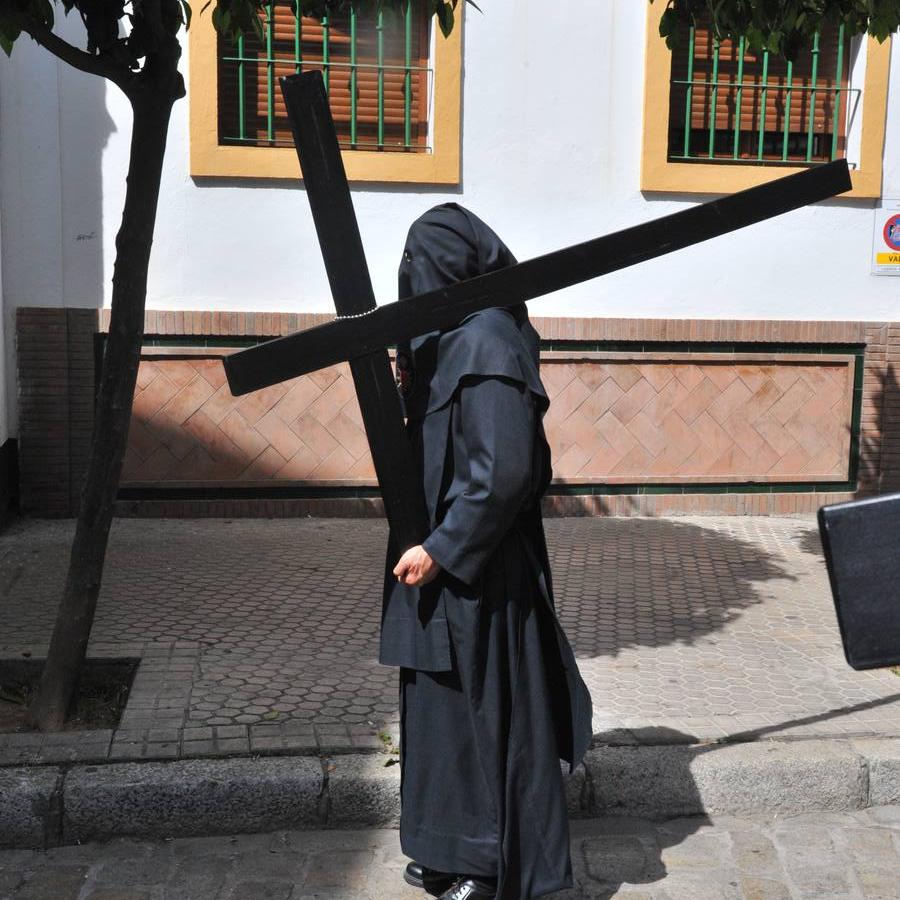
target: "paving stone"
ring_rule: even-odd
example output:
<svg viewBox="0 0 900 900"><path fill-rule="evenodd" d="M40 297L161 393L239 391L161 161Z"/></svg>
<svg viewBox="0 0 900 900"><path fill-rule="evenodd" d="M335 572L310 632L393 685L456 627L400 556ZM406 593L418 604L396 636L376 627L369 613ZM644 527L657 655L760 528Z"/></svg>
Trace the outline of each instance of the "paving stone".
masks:
<svg viewBox="0 0 900 900"><path fill-rule="evenodd" d="M784 883L772 879L753 876L741 876L739 882L744 900L790 900L790 892Z"/></svg>
<svg viewBox="0 0 900 900"><path fill-rule="evenodd" d="M900 804L900 740L855 740L852 745L869 760L869 790L870 802L874 805Z"/></svg>
<svg viewBox="0 0 900 900"><path fill-rule="evenodd" d="M102 887L104 888L88 889L88 894L82 893L78 900L153 900L151 890L144 888L114 888Z"/></svg>
<svg viewBox="0 0 900 900"><path fill-rule="evenodd" d="M31 768L0 769L0 846L13 847L29 847L40 846L44 843L45 827L60 777L60 771L53 767Z"/></svg>
<svg viewBox="0 0 900 900"><path fill-rule="evenodd" d="M595 881L605 885L624 882L638 883L655 880L660 877L664 869L662 861L648 847L648 842L640 835L614 835L608 834L600 838L583 842L581 850L586 863L587 874Z"/></svg>
<svg viewBox="0 0 900 900"><path fill-rule="evenodd" d="M307 875L303 884L303 891L316 891L322 888L363 889L369 877L369 870L374 862L374 854L370 851L334 850L327 853L314 855Z"/></svg>
<svg viewBox="0 0 900 900"><path fill-rule="evenodd" d="M119 888L134 888L163 881L170 877L176 863L166 844L158 847L134 845L131 853L113 853L103 864L92 871L93 879L98 886L107 890L113 890Z"/></svg>
<svg viewBox="0 0 900 900"><path fill-rule="evenodd" d="M878 868L868 865L858 866L855 871L856 878L862 891L865 900L896 900L898 893L898 875L900 858L894 864Z"/></svg>
<svg viewBox="0 0 900 900"><path fill-rule="evenodd" d="M365 825L383 827L397 827L399 823L399 803L400 765L385 765L390 761L382 755L366 756L336 756L324 761L327 775L327 821L330 828Z"/></svg>
<svg viewBox="0 0 900 900"><path fill-rule="evenodd" d="M844 900L853 897L855 893L852 889L845 870L825 864L820 866L787 867L787 872L791 883L800 897L807 898L821 898L829 900Z"/></svg>
<svg viewBox="0 0 900 900"><path fill-rule="evenodd" d="M15 900L78 900L83 889L88 869L82 866L61 866L40 870L26 875L26 880L14 893Z"/></svg>
<svg viewBox="0 0 900 900"><path fill-rule="evenodd" d="M253 900L289 900L294 890L294 885L290 883L266 882L251 880L243 880L238 882L222 896L220 900L245 900L245 898L253 898Z"/></svg>
<svg viewBox="0 0 900 900"><path fill-rule="evenodd" d="M748 883L754 883L758 880L765 881L765 876L779 873L781 868L777 852L774 844L768 836L754 829L750 831L739 831L732 834L732 857L738 869L742 872L748 873L749 878Z"/></svg>

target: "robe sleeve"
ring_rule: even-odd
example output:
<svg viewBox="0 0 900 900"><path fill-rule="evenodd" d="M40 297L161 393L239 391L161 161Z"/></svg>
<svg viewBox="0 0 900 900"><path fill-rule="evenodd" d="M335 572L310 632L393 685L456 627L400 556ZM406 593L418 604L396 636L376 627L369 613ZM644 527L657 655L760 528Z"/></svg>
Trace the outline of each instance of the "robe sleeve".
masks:
<svg viewBox="0 0 900 900"><path fill-rule="evenodd" d="M453 500L440 524L423 543L423 547L440 566L454 577L469 585L475 584L488 559L510 527L530 492L535 410L530 391L524 385L492 376L464 384L459 393L459 419L463 445L455 452L465 452L469 466L469 481L464 491Z"/></svg>

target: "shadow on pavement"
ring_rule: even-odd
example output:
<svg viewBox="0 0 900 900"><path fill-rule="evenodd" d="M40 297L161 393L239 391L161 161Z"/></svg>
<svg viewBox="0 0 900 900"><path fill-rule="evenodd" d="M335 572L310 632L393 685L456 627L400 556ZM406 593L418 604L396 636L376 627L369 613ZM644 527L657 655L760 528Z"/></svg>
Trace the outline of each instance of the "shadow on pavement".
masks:
<svg viewBox="0 0 900 900"><path fill-rule="evenodd" d="M824 558L820 536L817 527L816 529L798 530L795 538L798 548L805 553L812 555L820 559L824 566Z"/></svg>
<svg viewBox="0 0 900 900"><path fill-rule="evenodd" d="M753 544L720 530L669 520L643 519L593 519L586 535L583 523L576 535L568 522L548 523L548 537L558 610L563 625L579 657L612 656L629 647L655 647L671 644L691 645L699 638L723 629L749 607L763 602L757 586L772 579L796 581L796 576L777 563L759 544Z"/></svg>
<svg viewBox="0 0 900 900"><path fill-rule="evenodd" d="M780 722L774 725L732 733L722 740L723 743L742 743L756 741L771 734L780 734L788 729L817 724L856 713L864 712L900 701L900 693L895 693L890 695L867 701L830 710L826 712ZM897 685L900 687L900 678Z"/></svg>

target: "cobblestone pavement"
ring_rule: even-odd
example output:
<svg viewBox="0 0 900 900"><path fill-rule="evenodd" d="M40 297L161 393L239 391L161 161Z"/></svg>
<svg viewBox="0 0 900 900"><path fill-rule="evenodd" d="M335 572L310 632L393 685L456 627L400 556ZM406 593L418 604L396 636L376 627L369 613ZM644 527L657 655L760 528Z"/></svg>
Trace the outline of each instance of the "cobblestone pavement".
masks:
<svg viewBox="0 0 900 900"><path fill-rule="evenodd" d="M900 807L882 807L854 813L807 815L780 819L694 818L655 823L634 819L611 819L572 823L574 889L553 895L554 900L617 898L624 900L787 900L791 898L824 898L828 900L896 900L900 853ZM0 899L5 900L388 900L413 900L427 895L404 884L399 875L405 863L396 831L318 831L185 839L161 842L125 840L39 851L0 851Z"/></svg>
<svg viewBox="0 0 900 900"><path fill-rule="evenodd" d="M91 653L96 656L140 656L142 663L119 731L86 733L56 752L56 759L140 758L343 747L380 747L378 730L396 721L396 672L376 663L385 527L381 520L175 520L119 519L114 522ZM550 519L547 525L560 617L573 642L595 703L595 731L608 736L658 726L698 739L797 735L900 734L900 679L889 671L855 673L844 663L813 518L722 517L662 519ZM72 521L20 520L0 536L0 657L44 653L65 572L73 528ZM54 760L53 743L34 735L0 735L0 763Z"/></svg>

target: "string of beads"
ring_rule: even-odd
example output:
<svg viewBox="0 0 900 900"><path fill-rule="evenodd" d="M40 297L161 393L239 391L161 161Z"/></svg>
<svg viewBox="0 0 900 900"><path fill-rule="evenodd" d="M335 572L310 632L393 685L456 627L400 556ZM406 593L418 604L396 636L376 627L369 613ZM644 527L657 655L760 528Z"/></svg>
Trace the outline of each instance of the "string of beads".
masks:
<svg viewBox="0 0 900 900"><path fill-rule="evenodd" d="M345 320L363 318L377 311L378 307L376 306L368 310L356 314L336 315L335 320Z"/></svg>

